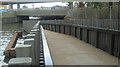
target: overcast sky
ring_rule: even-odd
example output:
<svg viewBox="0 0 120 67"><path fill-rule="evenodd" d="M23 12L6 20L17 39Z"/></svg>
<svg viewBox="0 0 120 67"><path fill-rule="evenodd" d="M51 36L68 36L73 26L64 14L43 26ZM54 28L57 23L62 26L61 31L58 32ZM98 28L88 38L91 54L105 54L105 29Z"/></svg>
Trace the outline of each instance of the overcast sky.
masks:
<svg viewBox="0 0 120 67"><path fill-rule="evenodd" d="M51 7L57 5L66 6L67 4L68 3L57 2L54 2L50 3L36 3L32 4L34 3L29 4L21 4L20 7L21 8L25 5L29 8L32 8L34 4L34 7L38 7L37 8L42 6L45 7ZM12 8L16 9L17 8L17 4L14 4L14 7Z"/></svg>

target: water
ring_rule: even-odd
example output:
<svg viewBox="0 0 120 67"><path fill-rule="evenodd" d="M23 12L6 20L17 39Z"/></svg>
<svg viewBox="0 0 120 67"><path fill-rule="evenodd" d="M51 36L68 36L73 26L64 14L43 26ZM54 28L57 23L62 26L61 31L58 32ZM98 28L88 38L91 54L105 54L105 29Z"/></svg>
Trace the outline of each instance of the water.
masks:
<svg viewBox="0 0 120 67"><path fill-rule="evenodd" d="M23 27L22 28L22 23L18 22L19 23L6 23L4 24L3 22L2 27L2 31L12 31L10 32L18 31L22 31Z"/></svg>
<svg viewBox="0 0 120 67"><path fill-rule="evenodd" d="M4 54L3 53L5 49L6 48L8 43L9 43L10 39L12 36L12 32L8 31L0 31L0 36L1 34L0 39L0 66L3 65L7 64L4 62L5 55L4 57Z"/></svg>
<svg viewBox="0 0 120 67"><path fill-rule="evenodd" d="M4 9L0 9L0 13L8 12L8 10Z"/></svg>
<svg viewBox="0 0 120 67"><path fill-rule="evenodd" d="M2 24L2 31L0 31L0 67L3 65L8 64L4 62L4 59L5 57L3 53L5 49L7 46L7 45L12 37L15 31L22 31L22 27L23 29L22 24L23 23L11 23L7 24Z"/></svg>

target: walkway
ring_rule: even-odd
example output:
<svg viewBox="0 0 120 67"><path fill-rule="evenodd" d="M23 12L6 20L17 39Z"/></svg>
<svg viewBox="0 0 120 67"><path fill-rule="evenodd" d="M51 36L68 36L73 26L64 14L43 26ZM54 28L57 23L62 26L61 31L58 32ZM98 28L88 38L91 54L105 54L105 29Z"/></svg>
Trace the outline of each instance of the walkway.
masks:
<svg viewBox="0 0 120 67"><path fill-rule="evenodd" d="M51 53L54 65L118 65L118 60L117 58L112 56L105 52L101 50L96 48L89 44L79 40L79 39L76 38L71 36L58 33L45 30L45 34L47 39L49 48Z"/></svg>

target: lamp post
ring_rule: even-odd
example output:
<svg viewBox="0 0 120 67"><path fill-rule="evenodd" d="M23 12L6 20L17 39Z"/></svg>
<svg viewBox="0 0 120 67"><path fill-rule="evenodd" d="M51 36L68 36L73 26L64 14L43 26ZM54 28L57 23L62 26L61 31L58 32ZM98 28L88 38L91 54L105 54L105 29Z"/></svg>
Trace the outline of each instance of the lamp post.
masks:
<svg viewBox="0 0 120 67"><path fill-rule="evenodd" d="M109 10L110 12L109 17L110 21L112 19L111 15L112 11L111 13L112 6L112 2L109 2Z"/></svg>

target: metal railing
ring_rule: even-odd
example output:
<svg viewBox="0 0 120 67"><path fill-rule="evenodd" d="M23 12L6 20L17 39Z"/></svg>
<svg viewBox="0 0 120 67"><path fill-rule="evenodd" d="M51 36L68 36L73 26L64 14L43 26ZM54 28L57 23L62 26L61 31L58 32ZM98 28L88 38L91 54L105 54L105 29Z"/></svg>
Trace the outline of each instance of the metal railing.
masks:
<svg viewBox="0 0 120 67"><path fill-rule="evenodd" d="M49 67L53 67L53 63L52 60L48 46L47 41L45 36L44 31L42 26L40 26L41 28L42 38L43 42L43 46L44 56L45 66L47 67L51 66Z"/></svg>

